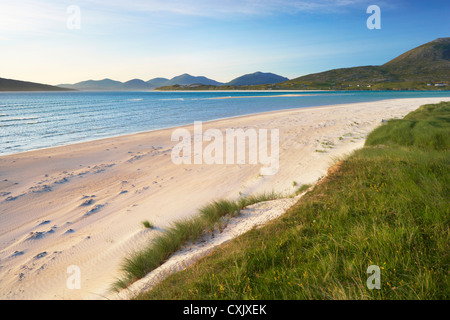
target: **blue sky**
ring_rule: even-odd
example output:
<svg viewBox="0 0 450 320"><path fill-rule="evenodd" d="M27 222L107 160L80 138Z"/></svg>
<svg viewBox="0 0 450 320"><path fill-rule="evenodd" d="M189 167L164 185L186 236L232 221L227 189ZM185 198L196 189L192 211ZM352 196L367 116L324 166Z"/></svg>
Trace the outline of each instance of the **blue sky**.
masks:
<svg viewBox="0 0 450 320"><path fill-rule="evenodd" d="M73 83L84 80L109 78L122 81L138 78L145 80L157 77L170 78L183 73L206 76L224 83L243 74L259 71L276 73L290 78L330 69L363 65L380 65L408 50L437 38L450 36L450 0L423 1L327 0L220 0L150 0L144 1L88 0L0 0L0 77L54 84ZM381 10L381 30L369 30L365 24L370 15L366 13L368 5L378 5ZM71 15L66 10L73 4L80 9L80 29L69 29L66 24Z"/></svg>

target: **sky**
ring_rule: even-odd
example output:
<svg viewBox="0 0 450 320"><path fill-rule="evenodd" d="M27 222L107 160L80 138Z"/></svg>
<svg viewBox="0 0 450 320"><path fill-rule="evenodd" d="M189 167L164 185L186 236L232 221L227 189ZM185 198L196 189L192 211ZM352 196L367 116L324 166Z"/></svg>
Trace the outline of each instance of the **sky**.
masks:
<svg viewBox="0 0 450 320"><path fill-rule="evenodd" d="M381 65L406 51L437 38L450 36L450 1L446 0L336 0L238 0L90 0L0 0L0 77L55 85L108 78L124 82L136 78L146 81L156 77L170 78L185 73L197 76L201 75L222 82L227 82L241 75L258 71L275 73L292 79L304 75L339 68L367 65ZM366 22L374 13L366 11L371 4L380 7L380 29L369 29Z"/></svg>

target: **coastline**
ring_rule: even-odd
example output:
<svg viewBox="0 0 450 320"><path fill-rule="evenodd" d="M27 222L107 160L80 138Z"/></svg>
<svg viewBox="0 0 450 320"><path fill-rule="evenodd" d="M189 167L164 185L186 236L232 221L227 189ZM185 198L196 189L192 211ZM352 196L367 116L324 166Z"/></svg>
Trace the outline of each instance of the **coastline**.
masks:
<svg viewBox="0 0 450 320"><path fill-rule="evenodd" d="M424 104L450 100L442 97L384 100L369 102L272 111L203 122L204 130L215 128L223 131L227 128L280 128L280 172L274 176L259 176L259 165L174 165L170 159L170 153L176 142L171 142L170 137L174 127L19 153L0 157L0 244L0 284L0 299L95 299L103 297L110 285L118 275L120 263L127 254L140 248L176 220L192 216L199 207L210 201L222 198L236 198L240 195L266 191L288 193L293 191L293 181L299 184L313 183L324 174L334 160L362 146L366 135L385 119L402 116ZM66 286L66 268L70 265L80 266L82 281L80 290L69 290ZM145 230L140 223L147 218L157 226L156 230ZM192 124L175 128L186 128L192 132Z"/></svg>
<svg viewBox="0 0 450 320"><path fill-rule="evenodd" d="M104 127L98 127L101 133L89 130L85 131L82 126L75 131L76 135L72 135L73 131L58 130L51 132L50 136L44 135L45 139L41 139L32 131L26 133L31 135L28 143L22 139L7 139L3 149L1 150L0 157L38 150L43 150L49 148L64 146L129 135L187 126L194 122L195 118L191 117L174 121L166 121L155 123L150 119L143 119L146 124L144 127L139 123L134 122L127 125L121 124L119 130L114 130L115 124L110 122ZM250 115L255 115L270 112L277 112L285 110L292 110L311 107L315 108L324 107L332 105L357 103L371 100L365 100L351 99L347 101L340 99L328 99L327 104L320 100L315 103L312 100L304 105L300 104L293 107L289 103L275 109L270 108L254 108L254 102L249 102L251 106L249 110L242 112L245 107L245 98L278 98L301 97L300 101L307 97L316 96L325 96L334 90L320 90L314 94L312 89L309 94L305 94L306 90L301 91L291 90L275 92L272 90L265 90L269 95L248 95L248 92L241 92L247 94L242 96L226 96L208 97L202 99L206 100L215 101L233 99L243 99L243 102L239 102L241 109L230 112L220 113L216 114L208 112L208 116L204 118L203 122L208 122L217 120L228 119ZM419 96L405 97L401 95L393 97L389 94L378 97L374 101L378 101L395 99L416 98L433 98L433 96ZM110 91L78 91L76 92L83 95L87 93L110 93ZM25 122L13 125L19 129ZM134 93L130 91L118 91L114 93ZM126 101L137 100L143 100L141 96L139 99L126 99ZM194 94L199 93L195 91L186 91ZM75 126L80 126L80 123L75 121ZM21 137L20 132L16 132L17 137ZM169 119L171 114L167 114L165 118ZM57 127L58 123L50 122ZM261 93L261 91L252 91L256 93ZM101 121L97 114L97 121ZM221 91L217 91L217 93L226 93ZM43 118L44 122L50 121ZM235 91L230 91L230 93L235 93ZM127 130L122 128L127 126ZM172 92L175 93L184 93L182 92ZM212 93L206 91L203 93ZM162 92L163 95L168 92ZM32 94L35 92L28 92Z"/></svg>
<svg viewBox="0 0 450 320"><path fill-rule="evenodd" d="M130 133L109 136L100 138L96 138L92 140L84 140L82 141L64 144L40 148L8 154L0 155L0 158L23 154L25 153L34 152L50 149L63 147L76 146L82 144L111 139L115 139L130 136L143 134L147 134L164 130L174 130L178 128L189 128L193 124L180 124L180 125L165 127L151 130L147 130ZM336 106L341 104L337 104L335 105L315 106L298 108L292 109L285 109L266 111L253 113L249 113L244 115L239 115L227 117L217 118L209 120L202 121L202 123L206 124L218 121L249 117L259 115L275 113L288 112L293 110L325 108ZM210 99L216 99L215 97ZM383 101L382 99L377 101Z"/></svg>

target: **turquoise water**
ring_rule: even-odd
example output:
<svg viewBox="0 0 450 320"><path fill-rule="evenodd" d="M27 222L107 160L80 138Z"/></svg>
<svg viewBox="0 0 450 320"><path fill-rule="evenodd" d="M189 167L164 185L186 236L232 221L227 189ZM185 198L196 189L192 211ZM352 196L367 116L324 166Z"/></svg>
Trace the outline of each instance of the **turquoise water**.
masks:
<svg viewBox="0 0 450 320"><path fill-rule="evenodd" d="M276 110L358 102L363 102L387 99L424 97L450 97L450 91L434 92L390 92L386 91L374 92L349 91L345 92L260 92L52 92L0 93L0 155L4 155L37 149L115 136L188 124L198 121L205 121L242 115ZM279 96L279 95L295 94L301 96Z"/></svg>

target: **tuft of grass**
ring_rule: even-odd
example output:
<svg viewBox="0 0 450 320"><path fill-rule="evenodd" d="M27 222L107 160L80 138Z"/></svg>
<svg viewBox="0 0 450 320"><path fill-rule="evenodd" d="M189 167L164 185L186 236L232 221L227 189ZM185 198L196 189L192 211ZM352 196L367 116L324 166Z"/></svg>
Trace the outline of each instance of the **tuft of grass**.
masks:
<svg viewBox="0 0 450 320"><path fill-rule="evenodd" d="M112 286L113 290L123 289L133 282L143 277L166 261L170 256L189 242L194 242L207 232L221 226L222 218L226 216L233 216L239 214L240 210L250 205L260 202L277 199L281 196L273 192L271 193L265 193L241 198L235 201L225 200L220 200L214 201L206 205L199 209L199 215L193 218L174 222L170 228L164 233L158 237L146 248L140 251L134 253L127 257L122 265L123 277L117 280Z"/></svg>
<svg viewBox="0 0 450 320"><path fill-rule="evenodd" d="M143 221L142 220L142 224L145 228L149 229L153 229L154 227L153 223L152 223L147 220Z"/></svg>
<svg viewBox="0 0 450 320"><path fill-rule="evenodd" d="M138 299L265 299L394 299L449 300L450 279L449 275L450 255L450 155L448 145L450 114L450 102L422 107L409 115L402 121L390 121L373 131L367 139L366 146L339 163L325 178L318 183L281 217L261 228L255 229L227 243L189 269L170 276L152 290L138 297ZM381 290L367 289L367 269L372 264L381 268Z"/></svg>

